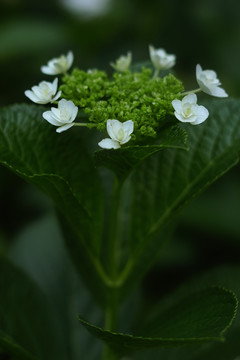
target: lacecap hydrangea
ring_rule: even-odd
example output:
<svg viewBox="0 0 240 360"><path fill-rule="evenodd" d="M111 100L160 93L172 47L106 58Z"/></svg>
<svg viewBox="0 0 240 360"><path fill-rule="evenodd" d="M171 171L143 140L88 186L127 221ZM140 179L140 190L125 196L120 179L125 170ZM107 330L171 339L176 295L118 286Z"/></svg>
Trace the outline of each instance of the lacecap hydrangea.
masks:
<svg viewBox="0 0 240 360"><path fill-rule="evenodd" d="M26 90L25 95L32 101L39 104L46 104L51 103L57 105L43 113L43 119L56 127L56 131L60 133L76 126L94 128L107 134L98 144L103 149L118 149L123 146L153 142L167 124L177 122L188 123L192 125L198 125L204 122L209 116L209 112L203 105L199 105L196 93L201 91L216 97L228 97L224 89L220 87L221 83L213 70L203 70L199 63L196 67L196 78L199 88L185 92L183 83L172 74L170 69L176 64L176 55L167 53L163 48L156 49L150 44L149 49L150 63L143 67L132 65L132 53L128 51L127 55L122 55L114 62L110 63L114 71L110 77L106 71L95 69L85 71L76 67L69 73L74 60L74 54L70 51L66 54L48 61L41 69L44 74L52 76L61 76L61 84L58 89L58 78L51 82L44 80L37 86L33 86L31 90Z"/></svg>

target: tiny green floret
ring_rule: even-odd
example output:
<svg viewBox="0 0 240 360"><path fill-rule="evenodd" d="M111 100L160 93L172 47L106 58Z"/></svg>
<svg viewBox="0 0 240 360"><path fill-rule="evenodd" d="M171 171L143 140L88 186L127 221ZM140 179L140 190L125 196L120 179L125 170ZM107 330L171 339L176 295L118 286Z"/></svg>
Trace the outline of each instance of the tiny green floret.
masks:
<svg viewBox="0 0 240 360"><path fill-rule="evenodd" d="M108 119L117 119L123 123L127 119L133 120L134 126L134 135L131 140L140 139L147 137L155 137L160 130L165 124L166 115L172 115L173 109L171 100L180 98L183 91L183 83L170 74L162 78L153 78L151 69L142 68L142 72L131 73L129 70L124 73L117 73L116 71L110 79L105 71L93 70L84 71L75 68L70 75L65 75L63 79L63 84L60 88L62 92L62 97L68 100L72 100L89 118L90 123L94 123L98 130L106 131L106 124Z"/></svg>

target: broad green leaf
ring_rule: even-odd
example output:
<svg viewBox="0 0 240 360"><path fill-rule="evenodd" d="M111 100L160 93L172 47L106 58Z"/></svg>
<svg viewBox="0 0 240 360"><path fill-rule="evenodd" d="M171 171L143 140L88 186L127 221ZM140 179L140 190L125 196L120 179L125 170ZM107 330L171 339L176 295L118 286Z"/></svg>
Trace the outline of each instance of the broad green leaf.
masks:
<svg viewBox="0 0 240 360"><path fill-rule="evenodd" d="M146 360L150 359L155 360L163 359L168 360L200 360L204 359L209 360L218 360L235 359L239 354L239 348L240 326L239 324L240 316L239 310L235 319L226 333L224 342L215 342L203 344L196 344L190 347L181 347L170 349L155 349L143 351L142 353L138 353L134 359L141 360ZM171 306L178 298L181 302L184 298L186 293L190 291L198 291L210 285L215 284L219 286L223 286L232 290L236 295L239 300L240 298L240 266L222 266L206 272L194 277L189 281L180 286L179 288L167 296L150 309L150 316L154 318L158 308L158 311L164 311L164 309ZM138 320L135 324L135 327L143 326L141 318L140 316ZM142 307L138 313L142 315Z"/></svg>
<svg viewBox="0 0 240 360"><path fill-rule="evenodd" d="M62 359L66 359L66 349L63 344L62 339L62 335L59 329L59 325L57 315L44 295L32 280L25 275L22 271L3 258L0 258L0 291L1 295L0 300L0 348L8 354L20 359L40 359L44 360L57 358Z"/></svg>
<svg viewBox="0 0 240 360"><path fill-rule="evenodd" d="M62 217L62 222L68 236L68 248L77 266L89 287L94 291L96 297L102 298L104 294L103 287L103 281L99 273L99 256L101 245L102 221L102 192L100 179L84 143L84 137L90 136L89 132L71 130L62 134L56 134L55 128L42 119L43 106L16 105L1 110L0 115L0 162L43 191L53 200ZM99 284L97 290L95 284Z"/></svg>
<svg viewBox="0 0 240 360"><path fill-rule="evenodd" d="M209 288L200 292L191 295L167 308L151 321L145 329L143 333L139 334L140 330L136 336L108 331L93 325L80 318L81 323L96 337L107 343L113 350L121 355L127 354L134 351L154 347L171 347L196 343L215 341L224 341L223 335L226 330L231 324L235 316L238 302L236 296L231 292L222 288Z"/></svg>
<svg viewBox="0 0 240 360"><path fill-rule="evenodd" d="M60 231L56 217L54 213L51 212L33 222L28 227L23 229L14 239L9 254L11 261L18 265L35 280L53 304L59 320L59 328L63 334L62 342L67 346L68 351L66 359L77 360L81 359L94 360L98 360L102 351L100 339L93 341L92 337L83 327L79 325L76 314L80 311L91 321L98 324L102 321L102 310L97 306L96 301L91 295L78 276L70 261L68 254L64 245L64 240Z"/></svg>
<svg viewBox="0 0 240 360"><path fill-rule="evenodd" d="M240 101L232 99L224 100L219 99L205 103L210 113L209 119L204 124L197 126L188 125L184 126L188 133L189 151L181 151L173 149L155 154L142 163L133 173L128 190L131 195L128 202L130 221L128 243L129 259L121 277L121 282L125 284L125 291L130 290L137 282L151 265L159 251L161 245L164 241L164 234L159 232L170 221L183 206L200 193L238 162L238 153L240 149Z"/></svg>
<svg viewBox="0 0 240 360"><path fill-rule="evenodd" d="M14 344L13 340L0 331L0 357L2 352L5 354L3 355L10 354L15 358L13 359L24 360L32 360L36 359L25 350L21 347L15 343Z"/></svg>
<svg viewBox="0 0 240 360"><path fill-rule="evenodd" d="M158 140L158 142L153 145L139 145L131 146L114 150L100 150L95 153L95 160L97 165L106 167L113 171L117 176L120 181L125 180L132 170L144 160L153 154L165 149L172 148L183 149L187 150L188 148L186 143L187 139L187 133L177 125L168 128L162 132Z"/></svg>

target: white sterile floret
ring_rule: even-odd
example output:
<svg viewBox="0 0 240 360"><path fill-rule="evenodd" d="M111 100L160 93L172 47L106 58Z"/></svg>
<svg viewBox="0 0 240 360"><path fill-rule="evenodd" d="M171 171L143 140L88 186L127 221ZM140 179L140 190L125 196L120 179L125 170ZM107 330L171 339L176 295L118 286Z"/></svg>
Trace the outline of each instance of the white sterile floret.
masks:
<svg viewBox="0 0 240 360"><path fill-rule="evenodd" d="M156 70L162 70L171 68L175 65L176 61L176 56L173 54L167 54L165 50L161 48L157 49L156 49L151 45L150 44L149 49L150 57L153 64Z"/></svg>
<svg viewBox="0 0 240 360"><path fill-rule="evenodd" d="M116 71L123 72L127 71L130 65L132 60L132 56L131 52L128 52L126 56L123 55L118 58L115 63L110 63L110 64Z"/></svg>
<svg viewBox="0 0 240 360"><path fill-rule="evenodd" d="M134 124L132 120L129 120L122 123L120 121L113 119L108 119L107 122L107 131L110 138L103 139L103 140L98 143L99 146L105 149L116 149L120 148L123 144L127 143L131 138L131 134L133 133L134 128Z"/></svg>
<svg viewBox="0 0 240 360"><path fill-rule="evenodd" d="M58 127L55 131L59 133L64 131L74 126L73 122L75 119L77 115L78 111L78 107L74 105L74 104L71 100L67 101L66 99L61 99L58 104L58 108L51 108L51 111L47 111L42 114L43 118L49 122L51 124Z"/></svg>
<svg viewBox="0 0 240 360"><path fill-rule="evenodd" d="M228 95L225 91L225 90L219 87L221 84L217 76L216 72L212 70L202 70L201 66L198 64L196 67L196 77L198 84L202 91L210 95L218 97L228 97Z"/></svg>
<svg viewBox="0 0 240 360"><path fill-rule="evenodd" d="M194 94L189 94L182 99L182 101L176 99L172 101L172 104L175 110L174 114L176 118L180 121L185 123L189 123L193 125L197 125L200 124L206 120L209 115L208 111L205 107L201 105L197 105L197 96Z"/></svg>
<svg viewBox="0 0 240 360"><path fill-rule="evenodd" d="M48 61L47 65L41 67L41 70L44 74L53 75L63 74L67 72L71 66L73 62L73 54L70 50L67 55L61 55L60 57L52 59L49 61Z"/></svg>
<svg viewBox="0 0 240 360"><path fill-rule="evenodd" d="M33 86L31 89L33 90L26 90L24 93L30 100L38 104L46 104L50 102L53 102L58 99L61 95L61 91L57 92L58 80L56 77L55 79L52 83L50 82L44 81L40 82L38 86Z"/></svg>

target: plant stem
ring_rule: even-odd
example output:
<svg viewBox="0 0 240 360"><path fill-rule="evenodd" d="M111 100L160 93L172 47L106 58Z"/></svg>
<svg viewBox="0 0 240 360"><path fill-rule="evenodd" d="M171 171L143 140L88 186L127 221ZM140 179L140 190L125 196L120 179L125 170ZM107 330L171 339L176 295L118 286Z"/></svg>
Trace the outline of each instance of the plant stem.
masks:
<svg viewBox="0 0 240 360"><path fill-rule="evenodd" d="M90 124L90 127L94 127L98 125L97 124L87 123L74 123L74 126L84 126L82 127L86 126L84 127L89 127Z"/></svg>
<svg viewBox="0 0 240 360"><path fill-rule="evenodd" d="M203 90L200 88L196 88L198 89L187 91L180 94L183 96L184 96L195 93L201 92Z"/></svg>
<svg viewBox="0 0 240 360"><path fill-rule="evenodd" d="M157 69L156 68L153 76L153 79L156 79L157 78L159 74L159 70Z"/></svg>
<svg viewBox="0 0 240 360"><path fill-rule="evenodd" d="M121 187L117 179L116 178L114 185L111 203L110 214L109 228L108 239L108 253L109 277L113 279L113 281L117 279L118 275L118 235L117 237L118 231L118 217L119 203L120 197Z"/></svg>
<svg viewBox="0 0 240 360"><path fill-rule="evenodd" d="M118 279L119 274L118 253L118 221L118 215L121 186L117 179L115 181L112 196L110 211L109 231L108 236L108 262L109 276L115 283ZM111 331L117 331L118 317L118 311L119 307L118 298L119 290L117 287L113 287L109 286L108 291L107 306L105 312L105 329ZM111 348L106 345L105 344L103 354L103 360L117 360L118 356Z"/></svg>

